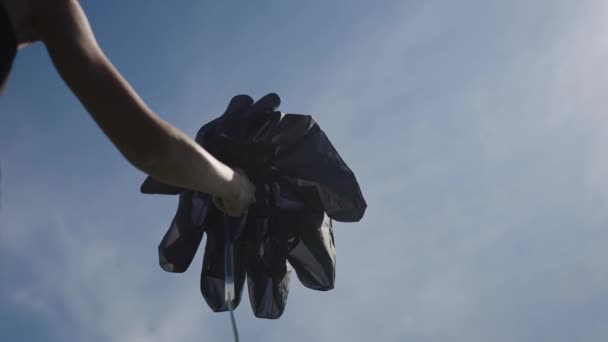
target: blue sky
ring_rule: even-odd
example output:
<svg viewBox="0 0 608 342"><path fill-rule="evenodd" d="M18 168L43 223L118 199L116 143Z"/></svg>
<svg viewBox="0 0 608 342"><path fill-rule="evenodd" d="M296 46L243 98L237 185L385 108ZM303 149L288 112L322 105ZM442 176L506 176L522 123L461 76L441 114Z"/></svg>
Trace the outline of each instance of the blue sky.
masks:
<svg viewBox="0 0 608 342"><path fill-rule="evenodd" d="M255 319L246 304L236 314L243 341L587 341L605 341L608 333L604 318L608 316L608 182L606 81L608 77L608 5L603 1L369 1L295 2L290 1L226 2L181 1L179 7L166 1L82 1L103 50L156 113L192 136L202 124L222 112L231 96L244 92L256 98L274 90L283 98L283 111L313 114L357 176L370 207L362 223L336 224L337 282L333 292L314 292L293 281L285 314L277 321ZM158 265L156 248L176 208L176 198L140 195L137 189L145 176L128 164L105 138L55 73L42 46L36 45L20 52L8 88L0 100L0 166L2 170L0 225L0 330L7 341L227 341L230 337L228 315L210 313L198 291L201 255L186 274L178 275L163 272Z"/></svg>

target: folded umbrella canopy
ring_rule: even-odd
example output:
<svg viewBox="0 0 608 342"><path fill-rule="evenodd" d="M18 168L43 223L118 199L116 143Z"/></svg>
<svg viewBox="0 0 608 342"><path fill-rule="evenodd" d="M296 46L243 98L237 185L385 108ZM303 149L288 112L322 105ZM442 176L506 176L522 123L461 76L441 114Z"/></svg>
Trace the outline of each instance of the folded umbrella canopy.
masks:
<svg viewBox="0 0 608 342"><path fill-rule="evenodd" d="M234 295L233 306L238 307L246 279L252 308L256 317L277 319L282 315L287 301L290 279L289 262L303 286L326 292L334 287L336 261L332 221L357 222L363 217L366 205L355 176L339 155L325 134L310 115L284 114L277 110L280 100L277 94L269 94L255 102L247 95L240 95L233 98L224 114L203 126L197 134L196 141L218 159L230 167L242 169L256 186L256 202L242 218L230 218L214 206L210 195L164 184L148 176L141 187L142 193L179 195L179 204L174 219L159 246L160 266L168 272L183 272L188 269L205 232L207 237L201 276L201 292L210 308L217 312L228 310L226 287L226 272L234 281Z"/></svg>

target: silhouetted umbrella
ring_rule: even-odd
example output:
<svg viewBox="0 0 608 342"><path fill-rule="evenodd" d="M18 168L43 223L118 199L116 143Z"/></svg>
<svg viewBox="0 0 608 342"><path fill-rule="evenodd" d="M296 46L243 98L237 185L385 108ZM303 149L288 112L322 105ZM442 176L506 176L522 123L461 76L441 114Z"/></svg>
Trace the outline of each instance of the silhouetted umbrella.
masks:
<svg viewBox="0 0 608 342"><path fill-rule="evenodd" d="M160 264L163 269L170 272L184 272L189 266L206 231L207 237L201 280L201 291L208 305L215 311L229 310L226 300L226 271L234 278L234 307L238 306L246 278L251 303L255 316L263 318L279 318L284 310L289 290L290 274L287 263L293 267L300 282L308 288L324 291L334 288L335 272L335 251L332 221L357 222L363 217L366 205L355 176L339 155L325 134L310 115L284 114L277 110L281 99L275 94L268 94L255 103L249 96L240 95L233 98L224 114L203 126L197 134L196 141L221 161L233 168L242 168L256 187L256 203L249 208L247 215L239 218L229 218L213 205L211 195L167 185L148 177L142 185L141 192L151 194L179 194L179 205L175 216L159 247ZM230 271L231 260L225 260L233 255L234 269ZM233 253L226 254L227 249L233 249Z"/></svg>

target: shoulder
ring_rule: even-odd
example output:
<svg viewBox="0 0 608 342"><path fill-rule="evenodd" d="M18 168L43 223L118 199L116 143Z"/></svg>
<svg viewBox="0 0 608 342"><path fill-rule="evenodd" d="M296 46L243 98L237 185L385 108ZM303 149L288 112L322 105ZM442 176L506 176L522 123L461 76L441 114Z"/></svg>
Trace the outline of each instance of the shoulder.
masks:
<svg viewBox="0 0 608 342"><path fill-rule="evenodd" d="M70 8L73 10L79 8L79 3L75 0L0 0L0 4L6 11L10 19L17 34L22 34L26 33L30 35L35 31L41 31L38 26L56 22L62 14L69 12Z"/></svg>
<svg viewBox="0 0 608 342"><path fill-rule="evenodd" d="M30 17L34 25L43 25L51 23L56 25L58 20L63 20L66 16L70 16L70 14L80 10L80 3L76 0L26 0L29 4L28 8Z"/></svg>
<svg viewBox="0 0 608 342"><path fill-rule="evenodd" d="M30 10L30 4L31 0L0 0L0 3L7 13L13 25L16 29L24 23L29 16Z"/></svg>
<svg viewBox="0 0 608 342"><path fill-rule="evenodd" d="M22 21L42 13L47 13L53 10L67 7L71 5L77 5L80 3L76 0L0 0L0 4L18 21Z"/></svg>
<svg viewBox="0 0 608 342"><path fill-rule="evenodd" d="M29 3L29 7L33 10L49 9L54 7L67 5L73 2L78 4L78 0L24 0Z"/></svg>
<svg viewBox="0 0 608 342"><path fill-rule="evenodd" d="M38 38L46 44L52 41L56 43L60 41L64 42L82 40L82 36L88 34L88 22L78 0L30 0L30 12L33 29L37 32Z"/></svg>

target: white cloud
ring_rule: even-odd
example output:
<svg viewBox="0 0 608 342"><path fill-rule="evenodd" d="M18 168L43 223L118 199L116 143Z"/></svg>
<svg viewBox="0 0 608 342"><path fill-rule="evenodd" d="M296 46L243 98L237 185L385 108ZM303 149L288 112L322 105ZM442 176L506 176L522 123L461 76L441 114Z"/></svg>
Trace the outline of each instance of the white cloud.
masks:
<svg viewBox="0 0 608 342"><path fill-rule="evenodd" d="M605 2L554 3L553 9L516 2L493 7L427 4L414 8L404 4L403 12L335 53L345 58L330 72L307 107L319 109L318 120L359 177L370 206L364 221L357 225L336 224L338 260L336 289L325 294L302 288L294 277L286 314L278 321L255 320L245 299L237 312L243 340L401 341L411 339L430 341L506 341L571 340L602 341L608 332L601 321L608 301L605 245L608 158L604 156L608 123L603 112L607 106L605 93L608 15ZM12 290L13 303L53 321L59 331L75 332L78 340L149 341L159 340L190 341L229 335L227 316L209 313L198 293L198 264L184 276L163 274L156 265L154 246L164 227L155 220L169 221L172 208L163 210L156 197L131 210L132 219L118 218L125 213L111 206L107 220L59 220L73 215L69 199L59 197L56 205L28 217L26 199L17 200L25 209L14 208L1 219L12 226L0 232L0 245L33 270L29 285ZM100 206L112 196L102 191L92 202ZM39 205L55 197L47 194L33 203ZM135 179L123 179L114 186L129 186ZM567 23L560 23L568 12L574 13ZM153 208L158 213L139 222Z"/></svg>
<svg viewBox="0 0 608 342"><path fill-rule="evenodd" d="M142 253L148 246L136 246L132 248L101 239L94 230L110 228L103 222L88 226L73 226L61 221L46 223L46 231L30 236L26 251L36 250L36 253L16 253L27 260L22 261L31 268L32 280L15 289L10 294L12 302L23 310L28 310L54 323L59 338L70 340L151 341L162 341L172 338L179 341L193 341L209 335L204 328L206 313L197 297L197 281L194 271L187 281L172 281L161 272L149 253Z"/></svg>
<svg viewBox="0 0 608 342"><path fill-rule="evenodd" d="M331 313L342 318L326 328L339 340L362 340L373 338L385 317L400 316L403 327L394 329L384 340L402 340L412 336L429 340L534 340L533 336L552 336L556 338L592 339L598 332L597 321L577 319L560 311L575 310L590 299L607 296L602 287L607 275L600 263L606 256L599 242L608 236L599 228L605 223L604 206L594 194L603 183L602 160L606 122L603 116L606 48L606 5L600 2L577 3L571 22L545 27L545 32L534 32L536 21L511 22L505 27L479 27L508 37L509 48L500 59L493 58L478 67L461 66L471 72L465 76L454 72L449 86L435 85L442 93L428 93L427 78L442 79L442 75L427 76L440 66L418 62L411 66L412 56L444 54L443 62L461 61L457 51L445 46L456 34L436 29L457 18L430 6L413 21L405 19L364 40L329 80L330 87L320 89L319 106L329 113L322 119L328 131L335 132L339 147L345 147L347 159L362 176L371 210L359 228L351 229L345 225L338 228L339 277L348 278L350 290L362 296L353 302L343 301L343 311ZM568 333L545 323L562 319L584 328ZM531 18L547 11L522 7L507 14L525 14ZM349 327L362 316L369 319L364 332ZM494 48L490 42L482 40L461 46L466 52L473 45ZM444 37L429 48L426 38ZM483 48L475 48L475 54L492 55ZM568 12L568 4L551 13ZM487 41L502 37L498 34L486 36ZM404 84L384 83L397 79ZM585 334L587 328L595 329L594 333ZM345 265L344 258L354 262Z"/></svg>

